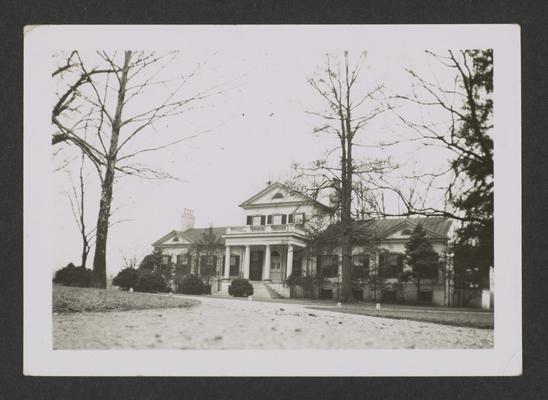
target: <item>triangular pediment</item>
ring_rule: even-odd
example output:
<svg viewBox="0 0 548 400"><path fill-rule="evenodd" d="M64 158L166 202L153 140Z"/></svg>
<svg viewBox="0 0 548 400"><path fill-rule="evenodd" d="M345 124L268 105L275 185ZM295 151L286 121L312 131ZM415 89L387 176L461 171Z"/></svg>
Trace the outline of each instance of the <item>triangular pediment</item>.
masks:
<svg viewBox="0 0 548 400"><path fill-rule="evenodd" d="M177 231L172 231L154 243L153 244L154 247L159 246L174 245L172 246L181 245L187 245L193 243L184 237L182 233Z"/></svg>
<svg viewBox="0 0 548 400"><path fill-rule="evenodd" d="M407 220L400 223L394 226L386 232L383 235L385 239L394 239L407 240L411 235L413 231L416 227L417 223ZM442 238L442 236L432 231L427 227L423 225L424 230L425 229L427 237L433 239Z"/></svg>
<svg viewBox="0 0 548 400"><path fill-rule="evenodd" d="M267 187L244 202L239 205L242 207L246 207L264 205L289 203L290 204L312 202L314 202L314 200L279 183L275 183L267 186Z"/></svg>

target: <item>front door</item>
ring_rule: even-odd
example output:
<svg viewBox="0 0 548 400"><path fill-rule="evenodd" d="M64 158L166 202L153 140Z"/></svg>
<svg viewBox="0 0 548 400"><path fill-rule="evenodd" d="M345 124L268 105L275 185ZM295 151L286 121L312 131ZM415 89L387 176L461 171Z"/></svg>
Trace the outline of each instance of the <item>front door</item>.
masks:
<svg viewBox="0 0 548 400"><path fill-rule="evenodd" d="M250 280L262 280L263 257L263 250L257 250L255 251L251 251L250 264Z"/></svg>
<svg viewBox="0 0 548 400"><path fill-rule="evenodd" d="M281 256L279 251L275 250L271 252L271 274L270 274L272 282L281 282L282 280L282 271Z"/></svg>

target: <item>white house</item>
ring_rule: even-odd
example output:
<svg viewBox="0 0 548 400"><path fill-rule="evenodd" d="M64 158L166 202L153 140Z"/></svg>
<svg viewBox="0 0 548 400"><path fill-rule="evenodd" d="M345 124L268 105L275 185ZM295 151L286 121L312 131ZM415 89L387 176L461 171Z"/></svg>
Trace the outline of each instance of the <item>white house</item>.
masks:
<svg viewBox="0 0 548 400"><path fill-rule="evenodd" d="M153 244L154 250L162 252L164 268L172 268L176 277L191 273L207 276L213 293L225 294L232 278L239 277L248 279L254 284L255 296L299 297L303 295L302 291L290 289L286 282L289 276L323 277L313 282L318 287L308 295L338 298L341 264L340 248L335 241L325 240L325 234L336 228L337 224L327 216L329 208L323 204L279 183L269 183L264 189L239 205L244 211L241 226L194 228L194 216L191 210L185 210L181 222L181 229L172 231ZM451 221L445 218L409 218L360 221L354 223L353 270L356 274L355 285L355 297L370 301L391 301L404 299L414 301L418 299L440 305L450 305L448 277L443 267L436 278L421 280L421 292L417 292L415 284L395 285L398 275L406 269L404 260L405 244L415 226L419 223L423 225L436 251L445 263L445 254L451 229ZM203 241L207 231L219 237L219 246L206 255L195 251L195 245ZM311 246L311 235L322 230L320 245Z"/></svg>

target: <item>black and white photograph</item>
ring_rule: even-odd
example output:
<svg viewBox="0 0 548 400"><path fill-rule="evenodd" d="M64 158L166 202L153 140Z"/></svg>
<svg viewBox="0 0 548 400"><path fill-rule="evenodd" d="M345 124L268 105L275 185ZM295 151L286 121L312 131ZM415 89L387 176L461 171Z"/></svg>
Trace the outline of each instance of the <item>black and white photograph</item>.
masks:
<svg viewBox="0 0 548 400"><path fill-rule="evenodd" d="M521 374L520 69L519 29L510 25L341 25L56 26L27 26L25 34L25 372L32 375L321 375L517 375Z"/></svg>

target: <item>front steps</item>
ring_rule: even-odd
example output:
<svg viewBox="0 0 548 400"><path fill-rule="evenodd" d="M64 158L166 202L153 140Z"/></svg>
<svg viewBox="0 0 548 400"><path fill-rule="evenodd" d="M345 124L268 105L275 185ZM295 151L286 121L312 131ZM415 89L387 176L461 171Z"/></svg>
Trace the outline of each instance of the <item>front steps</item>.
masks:
<svg viewBox="0 0 548 400"><path fill-rule="evenodd" d="M281 298L283 297L270 287L269 284L261 281L250 281L254 289L254 293L251 297L258 298L263 298L270 299Z"/></svg>

